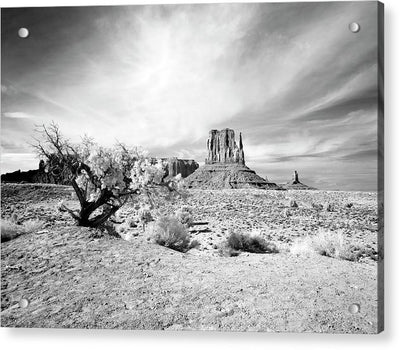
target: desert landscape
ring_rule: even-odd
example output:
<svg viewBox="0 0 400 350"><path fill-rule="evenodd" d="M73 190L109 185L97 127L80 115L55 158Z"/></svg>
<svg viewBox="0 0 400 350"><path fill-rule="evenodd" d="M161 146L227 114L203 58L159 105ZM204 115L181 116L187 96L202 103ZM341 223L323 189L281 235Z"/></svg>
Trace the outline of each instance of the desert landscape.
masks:
<svg viewBox="0 0 400 350"><path fill-rule="evenodd" d="M127 229L119 239L97 229L77 227L68 213L60 213L56 209L60 201L71 196L72 187L54 185L2 184L2 219L10 219L15 214L22 225L29 220L38 219L42 225L35 230L2 244L1 270L2 274L1 308L2 326L15 327L115 328L130 329L264 331L364 333L375 333L377 329L377 262L380 258L377 249L377 193L310 191L268 191L256 189L222 190L191 190L187 200L180 200L164 209L172 214L182 206L188 206L193 214L194 224L190 229L190 237L198 241L199 245L183 253L149 242L147 233L138 227ZM262 254L243 252L236 256L222 256L220 249L232 229L241 232L256 230L266 239L276 245L278 252ZM347 257L327 257L300 243L306 236L315 237L321 228L333 238L342 231L345 241L354 247ZM116 229L136 214L134 207L126 206L118 216ZM360 304L360 313L352 314L348 309L353 303ZM22 297L30 301L26 308L17 307ZM322 207L328 203L334 203L331 212ZM76 199L67 199L68 205L78 205ZM299 207L290 207L290 200L295 200Z"/></svg>
<svg viewBox="0 0 400 350"><path fill-rule="evenodd" d="M310 188L300 182L298 172L294 172L293 179L284 188L263 179L245 165L243 145L239 146L242 157L236 157L238 148L233 130L210 131L206 164L196 169L184 179L184 193L149 210L143 215L143 205L127 204L116 212L105 225L89 228L77 227L70 211L79 212L79 202L72 186L50 184L2 183L2 325L16 327L49 327L190 330L223 330L238 331L372 333L377 332L377 264L383 257L378 248L377 193L360 192L322 191ZM353 305L359 309L351 313Z"/></svg>
<svg viewBox="0 0 400 350"><path fill-rule="evenodd" d="M202 4L4 8L1 12L1 327L20 328L65 328L191 331L349 333L376 334L383 330L383 73L381 62L382 6L374 2Z"/></svg>

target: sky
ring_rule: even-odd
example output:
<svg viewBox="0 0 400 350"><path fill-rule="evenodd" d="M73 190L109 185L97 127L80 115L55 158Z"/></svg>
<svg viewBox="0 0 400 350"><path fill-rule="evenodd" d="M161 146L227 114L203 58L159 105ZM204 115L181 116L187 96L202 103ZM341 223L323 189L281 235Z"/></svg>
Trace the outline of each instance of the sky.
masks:
<svg viewBox="0 0 400 350"><path fill-rule="evenodd" d="M1 173L18 170L37 169L38 163L30 145L35 126L55 121L65 136L76 142L85 134L93 137L100 143L110 147L117 140L147 149L152 156L194 159L202 165L207 155L206 142L209 130L231 128L242 133L246 164L261 176L278 183L288 182L294 169L298 171L302 182L320 189L375 191L377 184L377 2L328 2L322 3L222 4L2 9L1 58ZM24 39L18 36L19 27L27 27L31 35ZM360 23L361 30L357 33L350 32L348 25L352 22Z"/></svg>

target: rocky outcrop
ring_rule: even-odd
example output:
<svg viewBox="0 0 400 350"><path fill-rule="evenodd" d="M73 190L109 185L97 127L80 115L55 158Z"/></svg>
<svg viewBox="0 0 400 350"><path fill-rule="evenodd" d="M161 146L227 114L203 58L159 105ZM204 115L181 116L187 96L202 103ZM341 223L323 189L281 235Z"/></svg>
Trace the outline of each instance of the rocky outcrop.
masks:
<svg viewBox="0 0 400 350"><path fill-rule="evenodd" d="M58 161L57 157L52 157L46 163L43 159L39 163L38 169L26 171L17 170L17 171L1 175L1 182L16 183L47 183L54 184L69 185L70 172L65 168L63 164Z"/></svg>
<svg viewBox="0 0 400 350"><path fill-rule="evenodd" d="M309 186L300 182L298 172L295 170L292 175L292 180L285 184L280 184L280 186L286 189L301 190L316 190L316 188Z"/></svg>
<svg viewBox="0 0 400 350"><path fill-rule="evenodd" d="M273 189L281 189L275 183L271 183L266 181L246 166L238 164L231 164L216 163L212 164L206 164L198 169L192 174L185 179L185 183L188 188L209 189L227 189L250 188Z"/></svg>
<svg viewBox="0 0 400 350"><path fill-rule="evenodd" d="M208 156L205 161L206 164L223 163L235 163L245 165L244 153L243 149L242 136L240 132L239 137L239 145L236 144L235 138L235 134L234 130L230 129L224 129L220 131L216 130L211 130L209 133L209 137L207 143Z"/></svg>
<svg viewBox="0 0 400 350"><path fill-rule="evenodd" d="M257 188L268 189L281 189L278 185L267 181L259 176L245 165L245 161L242 137L239 133L239 144L236 143L234 130L230 129L224 129L220 131L216 130L211 130L207 142L207 148L208 156L205 161L206 164L198 169L192 174L185 179L185 183L188 188L215 189Z"/></svg>
<svg viewBox="0 0 400 350"><path fill-rule="evenodd" d="M173 177L179 174L181 174L182 178L185 178L191 174L199 168L199 164L196 161L192 160L183 159L179 159L175 157L165 159L168 163L166 170L167 172L167 176L169 177Z"/></svg>

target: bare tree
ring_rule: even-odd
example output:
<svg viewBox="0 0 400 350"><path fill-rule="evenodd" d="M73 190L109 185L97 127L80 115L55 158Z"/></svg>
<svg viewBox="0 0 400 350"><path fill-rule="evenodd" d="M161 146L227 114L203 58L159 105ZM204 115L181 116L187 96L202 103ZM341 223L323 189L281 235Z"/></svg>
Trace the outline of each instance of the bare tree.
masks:
<svg viewBox="0 0 400 350"><path fill-rule="evenodd" d="M74 145L67 139L63 137L57 124L53 122L51 124L38 126L36 130L39 136L32 145L41 159L45 159L50 172L55 172L60 176L66 177L76 193L80 206L80 210L72 210L62 204L62 209L68 211L80 226L97 227L104 223L122 207L130 198L145 194L154 205L154 195L158 193L157 189L163 188L170 192L176 191L178 183L177 179L166 180L165 173L159 164L153 164L135 149L130 148L120 142L113 148L106 148L98 146L94 141L84 136L80 144Z"/></svg>

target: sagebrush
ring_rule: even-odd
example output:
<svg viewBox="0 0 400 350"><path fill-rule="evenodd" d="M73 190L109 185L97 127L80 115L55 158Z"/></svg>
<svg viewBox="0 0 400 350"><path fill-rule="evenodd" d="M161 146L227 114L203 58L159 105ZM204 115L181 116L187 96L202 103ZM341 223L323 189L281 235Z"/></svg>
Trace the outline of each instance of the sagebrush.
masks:
<svg viewBox="0 0 400 350"><path fill-rule="evenodd" d="M169 216L165 215L158 218L152 227L150 233L150 237L154 242L158 244L181 252L185 252L189 249L190 241L190 236L187 227L183 224L174 216Z"/></svg>
<svg viewBox="0 0 400 350"><path fill-rule="evenodd" d="M308 236L295 242L290 249L293 254L302 255L311 254L315 253L320 255L344 260L357 261L364 251L361 247L355 245L350 242L346 241L344 233L341 231L332 231L320 229L314 236Z"/></svg>
<svg viewBox="0 0 400 350"><path fill-rule="evenodd" d="M5 242L16 238L24 234L36 232L42 228L44 224L42 221L35 219L28 220L20 224L15 223L12 218L11 220L1 220L1 242Z"/></svg>
<svg viewBox="0 0 400 350"><path fill-rule="evenodd" d="M236 255L236 251L244 251L254 253L277 253L278 249L274 243L268 241L262 236L260 232L256 231L249 233L240 233L236 231L231 231L224 245L224 249L230 254L230 256Z"/></svg>

